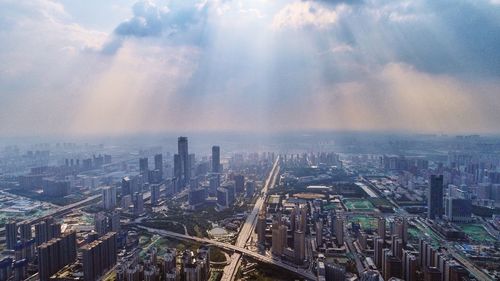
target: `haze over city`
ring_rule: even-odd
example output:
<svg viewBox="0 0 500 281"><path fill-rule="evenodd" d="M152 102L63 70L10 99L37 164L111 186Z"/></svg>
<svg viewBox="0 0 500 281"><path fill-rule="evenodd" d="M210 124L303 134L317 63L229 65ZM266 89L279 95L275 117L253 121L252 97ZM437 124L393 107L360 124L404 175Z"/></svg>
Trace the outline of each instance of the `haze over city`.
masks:
<svg viewBox="0 0 500 281"><path fill-rule="evenodd" d="M0 136L84 135L111 135L150 132L202 131L243 131L266 132L306 130L361 130L445 133L498 133L500 95L500 54L496 48L500 43L500 5L498 1L384 1L380 0L352 1L98 1L43 0L22 1L2 0L0 6Z"/></svg>
<svg viewBox="0 0 500 281"><path fill-rule="evenodd" d="M500 0L104 0L0 0L0 281L494 281L500 278Z"/></svg>

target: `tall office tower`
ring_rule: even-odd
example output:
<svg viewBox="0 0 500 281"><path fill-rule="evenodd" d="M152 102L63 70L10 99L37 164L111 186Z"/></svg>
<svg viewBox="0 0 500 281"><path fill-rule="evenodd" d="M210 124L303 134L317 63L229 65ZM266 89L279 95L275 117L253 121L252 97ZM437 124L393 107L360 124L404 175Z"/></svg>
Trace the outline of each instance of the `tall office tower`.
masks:
<svg viewBox="0 0 500 281"><path fill-rule="evenodd" d="M189 170L190 168L189 173L190 177L195 173L196 161L195 154L192 153L188 155L188 158ZM208 173L208 168L207 171ZM189 183L189 180L188 181Z"/></svg>
<svg viewBox="0 0 500 281"><path fill-rule="evenodd" d="M107 217L102 213L96 213L94 217L94 228L100 237L108 232L108 226Z"/></svg>
<svg viewBox="0 0 500 281"><path fill-rule="evenodd" d="M139 186L138 177L135 177L131 178L127 176L122 179L122 196L127 195L132 195L136 192L141 190L141 187Z"/></svg>
<svg viewBox="0 0 500 281"><path fill-rule="evenodd" d="M6 248L9 249L13 250L15 248L17 241L17 225L15 221L11 221L5 224L6 242Z"/></svg>
<svg viewBox="0 0 500 281"><path fill-rule="evenodd" d="M40 281L48 281L51 276L68 264L75 262L77 253L76 252L76 232L68 232L59 237L42 244L37 248L38 254L38 272Z"/></svg>
<svg viewBox="0 0 500 281"><path fill-rule="evenodd" d="M220 147L218 146L213 146L212 149L212 172L215 173L220 173L222 172L220 168Z"/></svg>
<svg viewBox="0 0 500 281"><path fill-rule="evenodd" d="M36 245L39 246L44 243L48 241L47 233L48 233L47 229L47 225L45 222L41 222L35 225L35 237Z"/></svg>
<svg viewBox="0 0 500 281"><path fill-rule="evenodd" d="M381 278L380 274L378 271L369 269L362 273L361 274L360 279L358 280L363 281L379 281Z"/></svg>
<svg viewBox="0 0 500 281"><path fill-rule="evenodd" d="M304 232L300 230L296 230L294 233L294 253L295 263L299 265L303 264L303 263L305 259L305 232ZM285 233L285 240L286 238L286 231Z"/></svg>
<svg viewBox="0 0 500 281"><path fill-rule="evenodd" d="M113 232L119 233L121 228L120 221L120 213L115 211L110 214L108 218L110 229Z"/></svg>
<svg viewBox="0 0 500 281"><path fill-rule="evenodd" d="M379 217L378 220L378 224L377 233L380 238L385 238L386 228L386 222L385 218L381 217Z"/></svg>
<svg viewBox="0 0 500 281"><path fill-rule="evenodd" d="M449 195L445 200L445 209L446 217L449 221L456 222L467 222L471 221L472 209L472 200L463 198L456 198Z"/></svg>
<svg viewBox="0 0 500 281"><path fill-rule="evenodd" d="M217 193L217 189L220 187L220 175L211 175L209 179L210 189L209 193L212 195L216 194Z"/></svg>
<svg viewBox="0 0 500 281"><path fill-rule="evenodd" d="M257 242L260 247L263 247L265 244L265 238L266 220L266 216L265 212L261 211L258 216L256 228L257 235L258 237L258 242Z"/></svg>
<svg viewBox="0 0 500 281"><path fill-rule="evenodd" d="M407 281L417 281L417 271L418 261L416 256L418 253L407 251L408 250L403 250L402 267L403 272L402 273L402 279L406 280Z"/></svg>
<svg viewBox="0 0 500 281"><path fill-rule="evenodd" d="M318 249L323 243L323 237L322 233L323 229L323 222L321 219L316 222L316 242Z"/></svg>
<svg viewBox="0 0 500 281"><path fill-rule="evenodd" d="M437 219L441 218L444 213L443 202L443 193L444 195L443 186L443 175L431 175L430 180L430 184L428 190L428 219Z"/></svg>
<svg viewBox="0 0 500 281"><path fill-rule="evenodd" d="M239 174L234 176L235 188L235 192L239 194L244 192L245 182L245 178L243 175Z"/></svg>
<svg viewBox="0 0 500 281"><path fill-rule="evenodd" d="M230 205L229 191L225 188L224 188L221 187L217 189L217 208L218 210L222 210L228 208Z"/></svg>
<svg viewBox="0 0 500 281"><path fill-rule="evenodd" d="M142 214L144 211L144 200L143 193L141 192L136 192L134 195L133 200L134 210L134 214L137 215Z"/></svg>
<svg viewBox="0 0 500 281"><path fill-rule="evenodd" d="M182 167L181 158L179 154L174 154L174 177L178 179L179 183L181 182L183 176L182 175ZM182 183L181 186L183 187Z"/></svg>
<svg viewBox="0 0 500 281"><path fill-rule="evenodd" d="M116 187L112 186L107 186L102 188L102 205L103 209L108 210L113 210L116 206L116 198L117 200L116 191Z"/></svg>
<svg viewBox="0 0 500 281"><path fill-rule="evenodd" d="M186 137L179 137L178 140L178 154L180 158L180 165L181 177L180 177L184 185L188 184L191 177L191 165L189 157L188 146L188 138Z"/></svg>
<svg viewBox="0 0 500 281"><path fill-rule="evenodd" d="M139 169L141 174L147 174L147 173L149 169L148 164L148 158L146 157L144 158L140 158L139 161Z"/></svg>
<svg viewBox="0 0 500 281"><path fill-rule="evenodd" d="M160 199L160 184L151 184L150 186L151 192L150 201L152 206L153 206L157 205Z"/></svg>
<svg viewBox="0 0 500 281"><path fill-rule="evenodd" d="M382 268L382 263L384 244L384 239L377 236L375 236L374 239L374 262L377 267L378 268Z"/></svg>
<svg viewBox="0 0 500 281"><path fill-rule="evenodd" d="M245 185L246 197L248 198L252 198L255 193L256 188L256 184L255 181L251 180L249 181L247 181Z"/></svg>
<svg viewBox="0 0 500 281"><path fill-rule="evenodd" d="M328 281L344 281L346 277L346 271L345 267L337 264L330 263L326 263L325 266L325 280Z"/></svg>
<svg viewBox="0 0 500 281"><path fill-rule="evenodd" d="M163 158L162 154L156 154L154 157L155 170L158 170L160 175L160 180L163 180Z"/></svg>
<svg viewBox="0 0 500 281"><path fill-rule="evenodd" d="M100 276L116 264L117 258L117 251L116 232L109 232L97 240L92 242L80 248L82 253L83 267L83 281L89 281L98 280L99 276Z"/></svg>
<svg viewBox="0 0 500 281"><path fill-rule="evenodd" d="M341 247L343 246L344 242L344 227L343 220L339 217L337 217L335 221L335 234L337 241L338 246Z"/></svg>

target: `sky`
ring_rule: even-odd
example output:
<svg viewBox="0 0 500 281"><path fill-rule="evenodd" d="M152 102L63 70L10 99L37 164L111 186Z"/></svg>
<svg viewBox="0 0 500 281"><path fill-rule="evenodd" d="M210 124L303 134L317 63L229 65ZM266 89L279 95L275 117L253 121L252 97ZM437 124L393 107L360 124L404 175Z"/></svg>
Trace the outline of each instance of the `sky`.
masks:
<svg viewBox="0 0 500 281"><path fill-rule="evenodd" d="M308 130L394 131L428 133L500 133L500 0L395 1L391 0L314 1L250 0L195 0L0 0L0 136L94 135L202 131L280 132Z"/></svg>

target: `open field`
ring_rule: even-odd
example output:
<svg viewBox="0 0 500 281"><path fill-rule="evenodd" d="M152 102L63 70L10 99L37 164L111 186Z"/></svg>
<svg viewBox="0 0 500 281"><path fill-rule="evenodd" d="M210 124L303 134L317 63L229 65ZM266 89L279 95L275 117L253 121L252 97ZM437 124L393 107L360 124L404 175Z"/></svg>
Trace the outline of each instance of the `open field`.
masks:
<svg viewBox="0 0 500 281"><path fill-rule="evenodd" d="M350 223L354 222L358 222L360 225L362 229L371 229L373 230L377 228L377 219L373 217L361 215L355 215L349 217L349 221Z"/></svg>
<svg viewBox="0 0 500 281"><path fill-rule="evenodd" d="M346 207L349 211L374 211L375 207L374 206L370 201L363 199L344 199L343 202Z"/></svg>
<svg viewBox="0 0 500 281"><path fill-rule="evenodd" d="M486 231L482 225L478 224L458 224L458 225L469 237L473 241L478 243L487 242L495 242L495 239Z"/></svg>

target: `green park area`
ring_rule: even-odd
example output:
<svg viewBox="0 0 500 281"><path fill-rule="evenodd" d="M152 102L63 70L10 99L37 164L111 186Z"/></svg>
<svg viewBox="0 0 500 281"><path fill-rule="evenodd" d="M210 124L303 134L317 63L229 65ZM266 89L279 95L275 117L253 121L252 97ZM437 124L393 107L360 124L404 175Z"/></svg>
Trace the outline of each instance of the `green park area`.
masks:
<svg viewBox="0 0 500 281"><path fill-rule="evenodd" d="M365 212L374 211L374 206L370 201L363 199L344 199L343 202L348 211L361 211Z"/></svg>
<svg viewBox="0 0 500 281"><path fill-rule="evenodd" d="M467 235L471 240L478 243L489 242L495 242L495 239L486 231L482 225L478 224L474 224L468 223L470 224L458 224L458 225Z"/></svg>
<svg viewBox="0 0 500 281"><path fill-rule="evenodd" d="M361 228L365 230L368 229L373 229L371 230L377 229L377 219L373 217L362 215L355 215L353 216L349 216L349 222L351 223L355 222L360 224Z"/></svg>

